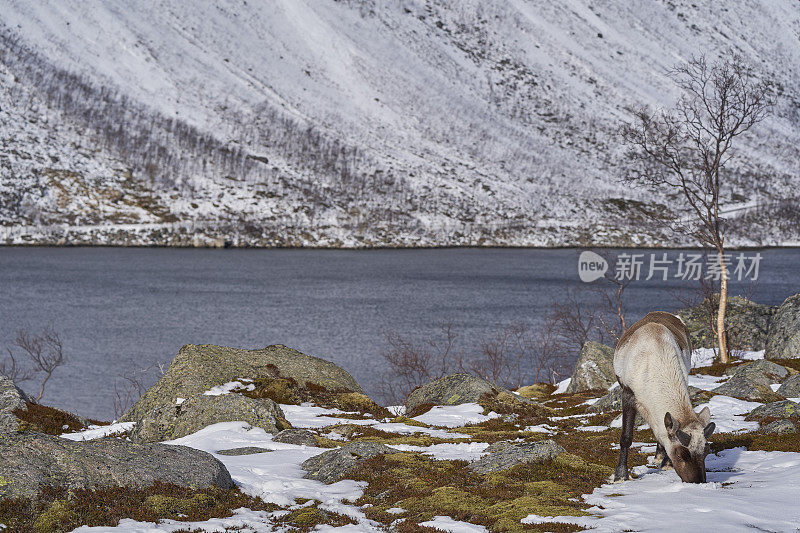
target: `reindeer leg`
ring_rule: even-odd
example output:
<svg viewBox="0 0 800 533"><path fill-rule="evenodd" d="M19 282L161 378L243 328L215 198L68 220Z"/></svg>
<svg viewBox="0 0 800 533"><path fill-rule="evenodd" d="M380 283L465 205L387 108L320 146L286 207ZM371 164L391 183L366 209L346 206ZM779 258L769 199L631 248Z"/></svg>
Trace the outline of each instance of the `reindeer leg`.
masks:
<svg viewBox="0 0 800 533"><path fill-rule="evenodd" d="M658 443L656 451L655 460L656 464L659 464L659 469L668 469L672 468L672 464L670 459L661 443Z"/></svg>
<svg viewBox="0 0 800 533"><path fill-rule="evenodd" d="M620 441L620 453L618 465L615 471L613 481L617 482L630 479L627 465L629 448L632 444L633 438L633 434L636 412L635 401L633 391L627 387L622 386L622 429Z"/></svg>

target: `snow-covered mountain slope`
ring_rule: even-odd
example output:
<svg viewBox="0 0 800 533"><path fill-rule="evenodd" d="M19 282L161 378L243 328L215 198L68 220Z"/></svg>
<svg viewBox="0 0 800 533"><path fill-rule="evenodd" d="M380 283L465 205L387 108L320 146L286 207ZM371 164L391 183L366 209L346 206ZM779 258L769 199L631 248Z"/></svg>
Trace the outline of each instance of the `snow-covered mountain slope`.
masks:
<svg viewBox="0 0 800 533"><path fill-rule="evenodd" d="M729 200L736 205L763 207L736 211L735 244L771 244L800 241L796 187L800 179L800 10L794 0L779 0L756 6L749 2L676 1L376 0L231 0L219 2L146 1L0 0L0 242L62 242L183 244L226 241L235 245L373 246L378 245L532 245L665 243L643 230L642 210L663 208L669 195L629 189L619 183L621 151L614 132L633 106L670 104L678 95L665 71L695 54L741 53L781 94L775 115L743 144Z"/></svg>

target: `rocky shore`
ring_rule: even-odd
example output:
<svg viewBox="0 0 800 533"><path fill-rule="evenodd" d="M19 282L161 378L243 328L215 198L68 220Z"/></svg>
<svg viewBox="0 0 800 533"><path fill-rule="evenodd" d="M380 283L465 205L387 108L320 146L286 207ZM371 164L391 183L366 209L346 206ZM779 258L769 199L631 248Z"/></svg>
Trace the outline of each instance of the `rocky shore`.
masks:
<svg viewBox="0 0 800 533"><path fill-rule="evenodd" d="M678 476L649 467L655 448L652 432L639 419L629 462L642 479L612 486L605 483L616 462L621 406L612 366L613 348L590 342L583 347L572 376L556 385L535 384L511 391L469 374L448 375L414 389L403 406L381 406L371 399L345 369L281 345L251 351L210 345L184 345L161 378L114 424L100 424L35 402L7 378L0 378L0 531L278 531L308 531L336 527L361 531L498 531L639 528L650 512L632 499L638 487L654 485L681 498ZM716 505L732 505L779 490L765 482L771 460L800 464L800 294L773 308L734 298L729 319L736 360L727 365L712 364L707 354L713 343L701 308L682 310L696 347L689 387L694 407L709 406L718 428L709 458L709 480L726 489ZM750 506L737 517L722 517L722 525L756 524L779 531L791 512ZM799 473L778 498L797 498ZM725 473L742 467L741 482ZM759 480L761 489L744 489Z"/></svg>

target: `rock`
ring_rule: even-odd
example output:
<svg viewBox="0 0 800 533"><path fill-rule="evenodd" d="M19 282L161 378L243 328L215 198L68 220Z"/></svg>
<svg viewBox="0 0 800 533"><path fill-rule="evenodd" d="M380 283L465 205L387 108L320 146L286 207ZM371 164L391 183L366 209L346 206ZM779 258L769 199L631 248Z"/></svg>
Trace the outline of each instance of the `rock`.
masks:
<svg viewBox="0 0 800 533"><path fill-rule="evenodd" d="M515 444L503 447L499 450L484 457L470 464L469 468L473 471L482 474L490 473L508 469L520 464L531 463L541 463L552 459L566 450L551 439L536 442Z"/></svg>
<svg viewBox="0 0 800 533"><path fill-rule="evenodd" d="M26 393L16 386L12 380L4 376L0 375L0 414L9 414L18 409L27 410L26 402L35 403L33 399L29 397Z"/></svg>
<svg viewBox="0 0 800 533"><path fill-rule="evenodd" d="M787 400L783 400L762 405L750 412L747 417L748 420L756 419L771 418L783 419L794 418L800 418L800 404Z"/></svg>
<svg viewBox="0 0 800 533"><path fill-rule="evenodd" d="M768 360L761 359L744 365L738 366L733 374L742 373L748 375L764 376L770 383L782 382L791 375L791 371L785 367Z"/></svg>
<svg viewBox="0 0 800 533"><path fill-rule="evenodd" d="M764 350L766 344L771 321L776 310L774 307L758 304L740 296L733 296L728 298L726 313L726 327L728 334L728 341L730 349L751 350ZM681 310L676 313L686 324L689 331L691 343L695 348L704 347L710 348L716 346L716 339L711 329L709 321L709 312L715 316L718 304L718 295L711 299L706 298L702 303L695 307Z"/></svg>
<svg viewBox="0 0 800 533"><path fill-rule="evenodd" d="M599 413L611 411L622 411L621 396L621 388L617 387L601 398L596 402L588 407L587 412Z"/></svg>
<svg viewBox="0 0 800 533"><path fill-rule="evenodd" d="M281 431L273 437L273 441L276 442L292 444L296 445L315 446L317 445L316 437L314 433L306 429L296 429L292 428Z"/></svg>
<svg viewBox="0 0 800 533"><path fill-rule="evenodd" d="M758 431L758 433L767 434L791 434L799 432L797 427L791 420L785 419L774 421L762 427Z"/></svg>
<svg viewBox="0 0 800 533"><path fill-rule="evenodd" d="M716 388L712 392L750 401L772 402L784 399L772 390L770 384L784 379L790 374L787 369L770 361L759 360L746 365L739 366L731 378L725 383Z"/></svg>
<svg viewBox="0 0 800 533"><path fill-rule="evenodd" d="M367 442L354 442L342 447L328 451L310 458L300 465L307 473L304 478L321 481L327 484L333 483L342 479L362 462L378 455L398 452L382 444Z"/></svg>
<svg viewBox="0 0 800 533"><path fill-rule="evenodd" d="M570 383L566 390L567 393L574 393L594 389L607 389L613 385L616 379L613 367L613 360L614 350L606 345L592 341L587 341L581 350L575 369L572 374Z"/></svg>
<svg viewBox="0 0 800 533"><path fill-rule="evenodd" d="M225 489L234 488L234 483L224 465L208 453L186 447L160 444L137 444L120 439L100 439L92 441L78 442L33 432L17 433L6 433L0 441L0 497L35 499L44 486L75 488L130 487L148 487L158 481L199 489L215 486Z"/></svg>
<svg viewBox="0 0 800 533"><path fill-rule="evenodd" d="M769 384L761 381L752 381L743 376L739 375L733 377L727 382L712 390L715 394L725 395L744 400L750 401L767 402L778 401L783 399L769 387Z"/></svg>
<svg viewBox="0 0 800 533"><path fill-rule="evenodd" d="M273 451L273 450L257 447L241 447L237 448L233 448L215 451L219 455L230 456L234 456L251 455L263 453L267 453Z"/></svg>
<svg viewBox="0 0 800 533"><path fill-rule="evenodd" d="M120 421L135 421L160 408L174 405L177 398L188 398L202 393L216 386L241 379L270 378L279 375L284 378L290 378L301 384L309 383L337 391L364 393L362 389L349 373L329 361L306 355L282 345L275 345L256 350L248 350L209 345L186 345L180 350L162 378L152 387L121 417Z"/></svg>
<svg viewBox="0 0 800 533"><path fill-rule="evenodd" d="M800 358L800 293L786 299L777 310L771 320L765 348L765 358L770 359L779 359Z"/></svg>
<svg viewBox="0 0 800 533"><path fill-rule="evenodd" d="M271 433L276 433L288 427L281 408L271 399L253 399L235 393L215 396L201 394L190 397L179 405L169 405L157 409L138 420L130 435L131 440L138 442L156 442L175 439L191 434L213 424L221 422L242 421Z"/></svg>
<svg viewBox="0 0 800 533"><path fill-rule="evenodd" d="M503 390L484 379L464 373L456 373L436 380L417 388L410 393L406 401L406 411L409 416L418 416L417 411L425 406L442 405L457 405L465 403L475 403L485 395L495 396Z"/></svg>
<svg viewBox="0 0 800 533"><path fill-rule="evenodd" d="M777 393L785 397L790 398L796 398L800 397L800 373L791 377L785 381L777 391Z"/></svg>

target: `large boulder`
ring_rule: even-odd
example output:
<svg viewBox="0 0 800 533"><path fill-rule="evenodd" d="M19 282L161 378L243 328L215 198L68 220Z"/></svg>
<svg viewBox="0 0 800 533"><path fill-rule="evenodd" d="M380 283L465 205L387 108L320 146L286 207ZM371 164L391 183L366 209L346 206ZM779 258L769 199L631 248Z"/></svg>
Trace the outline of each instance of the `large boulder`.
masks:
<svg viewBox="0 0 800 533"><path fill-rule="evenodd" d="M730 349L749 350L764 350L766 343L770 324L776 308L771 306L758 304L740 296L733 296L728 298L726 313L726 326L728 334L728 341ZM685 323L689 332L691 342L694 347L715 347L716 339L711 327L710 316L716 317L718 302L718 295L713 298L707 298L697 306L681 310L676 313Z"/></svg>
<svg viewBox="0 0 800 533"><path fill-rule="evenodd" d="M787 400L783 400L762 405L756 408L749 413L747 417L748 420L758 420L768 418L783 419L796 418L800 418L800 404Z"/></svg>
<svg viewBox="0 0 800 533"><path fill-rule="evenodd" d="M486 380L466 373L456 373L436 380L414 389L409 395L406 401L406 412L413 417L423 406L444 405L457 405L465 403L475 403L487 395L495 396L501 392L501 388Z"/></svg>
<svg viewBox="0 0 800 533"><path fill-rule="evenodd" d="M757 433L781 435L798 433L798 428L796 423L788 419L778 419L762 427L758 431Z"/></svg>
<svg viewBox="0 0 800 533"><path fill-rule="evenodd" d="M162 378L152 387L121 417L120 421L137 421L157 409L174 405L178 398L190 398L217 386L244 378L248 379L282 377L303 385L307 383L333 391L350 391L363 394L363 390L349 373L329 361L306 355L282 345L269 346L263 349L251 350L224 347L213 345L186 345L180 350Z"/></svg>
<svg viewBox="0 0 800 533"><path fill-rule="evenodd" d="M566 390L567 393L575 393L593 389L606 389L612 386L616 380L613 365L614 350L606 345L592 341L587 341L582 348L569 384Z"/></svg>
<svg viewBox="0 0 800 533"><path fill-rule="evenodd" d="M540 404L517 394L513 393L482 378L464 373L456 373L436 380L419 387L411 392L406 401L406 414L411 417L417 416L427 411L433 406L447 406L468 403L479 403L486 410L505 414L514 413L527 416L547 413L548 409Z"/></svg>
<svg viewBox="0 0 800 533"><path fill-rule="evenodd" d="M738 367L733 375L728 381L716 388L711 392L750 401L769 402L779 401L783 398L771 389L771 384L785 380L790 374L789 370L782 366L766 360L759 360L752 363Z"/></svg>
<svg viewBox="0 0 800 533"><path fill-rule="evenodd" d="M531 463L541 463L551 460L566 450L551 439L541 441L503 446L498 450L469 465L469 469L477 473L486 474L508 469L520 464Z"/></svg>
<svg viewBox="0 0 800 533"><path fill-rule="evenodd" d="M770 359L781 359L800 358L800 293L786 299L774 314L770 324L765 350L765 358Z"/></svg>
<svg viewBox="0 0 800 533"><path fill-rule="evenodd" d="M249 398L236 393L230 393L216 396L200 394L187 399L181 403L162 407L148 413L137 422L130 434L131 439L138 442L156 442L176 439L193 433L213 424L221 422L242 421L271 433L276 433L290 426L278 404L267 398Z"/></svg>
<svg viewBox="0 0 800 533"><path fill-rule="evenodd" d="M785 381L781 386L776 392L781 395L787 398L800 398L800 374L796 374Z"/></svg>
<svg viewBox="0 0 800 533"><path fill-rule="evenodd" d="M145 488L158 481L199 489L215 486L229 490L235 486L225 466L208 453L185 447L160 444L137 444L120 439L104 439L77 442L34 432L11 432L3 434L0 443L0 497L35 499L43 487L86 488L129 487Z"/></svg>
<svg viewBox="0 0 800 533"><path fill-rule="evenodd" d="M353 442L342 447L328 451L310 458L301 464L301 468L307 472L304 478L320 481L329 484L343 479L353 470L359 466L362 462L379 455L398 452L383 444L368 442Z"/></svg>

